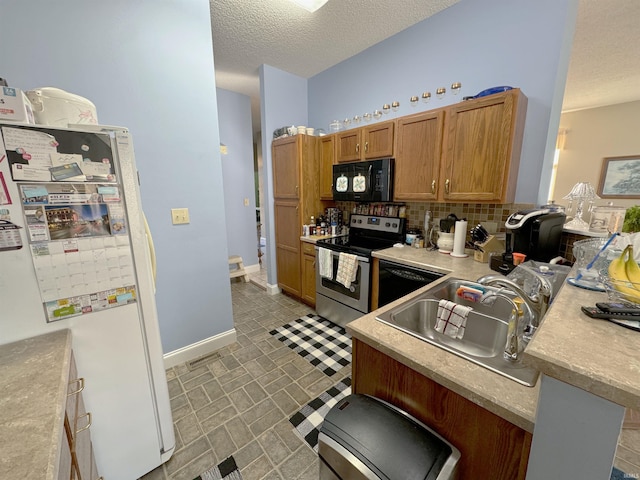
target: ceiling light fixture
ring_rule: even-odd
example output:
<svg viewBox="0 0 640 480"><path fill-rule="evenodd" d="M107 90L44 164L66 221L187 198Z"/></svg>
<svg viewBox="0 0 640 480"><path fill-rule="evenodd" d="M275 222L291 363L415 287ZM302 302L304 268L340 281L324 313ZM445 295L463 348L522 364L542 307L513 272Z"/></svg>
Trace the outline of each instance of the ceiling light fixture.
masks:
<svg viewBox="0 0 640 480"><path fill-rule="evenodd" d="M312 13L322 7L328 0L290 0L294 3L298 5L308 11Z"/></svg>

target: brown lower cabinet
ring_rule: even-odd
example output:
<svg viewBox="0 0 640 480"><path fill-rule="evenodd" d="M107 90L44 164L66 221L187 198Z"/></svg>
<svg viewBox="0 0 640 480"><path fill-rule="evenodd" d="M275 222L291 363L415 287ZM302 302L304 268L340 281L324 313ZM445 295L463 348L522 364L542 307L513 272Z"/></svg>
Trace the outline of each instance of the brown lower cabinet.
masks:
<svg viewBox="0 0 640 480"><path fill-rule="evenodd" d="M393 404L417 418L440 434L460 450L461 455L458 479L521 480L525 479L532 438L532 434L516 426L435 382L361 341L353 338L353 393L371 395Z"/></svg>
<svg viewBox="0 0 640 480"><path fill-rule="evenodd" d="M102 478L98 473L90 437L91 415L85 409L82 393L84 386L84 379L78 376L75 361L72 353L69 375L69 381L64 423L65 435L62 443L58 480L98 480Z"/></svg>
<svg viewBox="0 0 640 480"><path fill-rule="evenodd" d="M301 241L302 261L301 260L302 269L302 273L301 277L302 281L302 293L301 297L302 301L315 308L316 296L316 281L315 272L316 260L315 245L307 242Z"/></svg>

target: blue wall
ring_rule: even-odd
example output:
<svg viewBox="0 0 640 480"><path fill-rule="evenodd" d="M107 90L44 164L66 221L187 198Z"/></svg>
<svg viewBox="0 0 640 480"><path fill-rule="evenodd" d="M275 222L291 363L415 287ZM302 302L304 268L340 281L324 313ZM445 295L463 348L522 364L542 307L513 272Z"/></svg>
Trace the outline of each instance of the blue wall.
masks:
<svg viewBox="0 0 640 480"><path fill-rule="evenodd" d="M552 156L559 118L578 0L463 0L444 11L411 27L351 58L309 79L309 114L310 126L327 130L330 122L382 109L382 104L400 101L400 111L382 116L381 121L462 101L462 96L473 95L489 87L507 85L520 88L529 99L524 140L515 202L537 202L544 156ZM426 104L421 102L415 107L410 106L409 98L414 95L420 96L425 91L432 91L432 100ZM462 92L456 97L449 92L452 82L462 82ZM444 99L435 99L435 90L442 86L448 88ZM550 162L547 167L546 184L541 187L547 189L551 167ZM548 131L553 138L547 141Z"/></svg>
<svg viewBox="0 0 640 480"><path fill-rule="evenodd" d="M271 155L271 146L274 130L283 126L296 125L308 125L308 97L307 80L267 65L261 65L260 70L262 142L264 173L263 183L265 203L264 207L267 242L267 266L268 284L277 285L277 279L274 230L273 225L273 181Z"/></svg>
<svg viewBox="0 0 640 480"><path fill-rule="evenodd" d="M227 240L230 255L241 255L245 266L258 264L258 242L256 216L254 161L250 99L248 96L217 88L218 110L220 121L220 141L227 146L228 153L221 156L222 162L222 168ZM249 199L249 206L244 205L244 199Z"/></svg>
<svg viewBox="0 0 640 480"><path fill-rule="evenodd" d="M207 0L145 0L131 1L67 0L58 3L47 0L1 0L0 11L1 76L7 78L11 85L24 90L46 86L55 86L90 99L95 103L100 123L127 126L132 133L141 182L142 201L154 237L158 263L157 304L163 348L166 353L232 329L233 325L227 259L224 206L209 4ZM170 208L189 207L191 224L176 226L171 225Z"/></svg>

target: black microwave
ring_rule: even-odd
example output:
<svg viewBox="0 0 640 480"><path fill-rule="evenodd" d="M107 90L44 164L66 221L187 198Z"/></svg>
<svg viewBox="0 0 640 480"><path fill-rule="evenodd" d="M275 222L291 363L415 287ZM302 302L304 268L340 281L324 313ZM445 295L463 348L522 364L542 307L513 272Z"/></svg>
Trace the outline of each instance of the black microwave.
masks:
<svg viewBox="0 0 640 480"><path fill-rule="evenodd" d="M337 201L380 202L389 202L393 200L393 168L394 158L384 158L375 160L344 163L333 165L333 199Z"/></svg>

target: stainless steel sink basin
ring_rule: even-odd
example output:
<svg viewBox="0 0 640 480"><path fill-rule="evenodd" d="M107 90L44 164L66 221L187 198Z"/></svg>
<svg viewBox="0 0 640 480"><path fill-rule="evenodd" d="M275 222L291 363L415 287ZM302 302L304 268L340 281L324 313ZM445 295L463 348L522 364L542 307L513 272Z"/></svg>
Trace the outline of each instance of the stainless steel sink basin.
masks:
<svg viewBox="0 0 640 480"><path fill-rule="evenodd" d="M473 286L473 282L452 278L446 280L418 296L376 317L380 321L413 336L527 386L535 385L539 373L534 369L525 365L520 361L513 362L505 359L503 355L507 338L508 323L513 307L512 303L502 297L496 297L492 305L466 300L455 294L461 285ZM464 335L462 339L453 338L435 330L439 299L445 299L473 308L468 316ZM485 291L498 292L498 288L483 286ZM501 293L513 298L516 296L502 290Z"/></svg>

